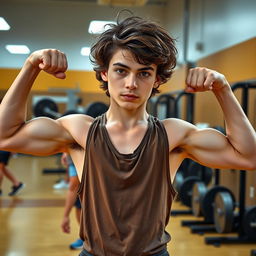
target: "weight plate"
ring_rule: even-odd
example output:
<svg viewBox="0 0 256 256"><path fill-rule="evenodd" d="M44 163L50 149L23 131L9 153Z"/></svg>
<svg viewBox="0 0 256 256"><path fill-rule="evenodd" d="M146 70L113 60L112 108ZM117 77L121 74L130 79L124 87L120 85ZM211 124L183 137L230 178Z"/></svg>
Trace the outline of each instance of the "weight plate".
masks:
<svg viewBox="0 0 256 256"><path fill-rule="evenodd" d="M244 231L248 237L248 238L252 240L256 240L256 206L255 206L247 209L244 215L243 220L243 225Z"/></svg>
<svg viewBox="0 0 256 256"><path fill-rule="evenodd" d="M182 184L184 179L182 173L179 171L178 171L175 176L175 178L173 182L173 186L175 190L179 193L180 192L180 188Z"/></svg>
<svg viewBox="0 0 256 256"><path fill-rule="evenodd" d="M202 212L204 217L207 222L214 222L214 203L215 195L220 192L229 192L231 195L233 199L233 202L235 202L235 198L233 194L228 188L221 186L214 186L208 190L202 200Z"/></svg>
<svg viewBox="0 0 256 256"><path fill-rule="evenodd" d="M219 233L227 233L232 232L233 228L234 220L234 211L233 213L234 207L234 202L232 197L230 193L228 192L219 192L215 194L214 205L214 222L216 230Z"/></svg>
<svg viewBox="0 0 256 256"><path fill-rule="evenodd" d="M56 118L58 114L58 107L56 103L52 100L47 98L44 98L36 103L33 110L34 114L36 117L43 116L55 119ZM47 110L51 110L49 111L47 113ZM55 112L57 115L54 115Z"/></svg>
<svg viewBox="0 0 256 256"><path fill-rule="evenodd" d="M204 182L195 182L192 189L192 209L193 215L198 217L202 215L202 202L203 198L207 191L207 188Z"/></svg>
<svg viewBox="0 0 256 256"><path fill-rule="evenodd" d="M191 207L192 203L192 190L194 183L198 182L201 180L197 177L195 177L191 176L184 179L183 183L181 185L179 195L182 203L187 206L190 207Z"/></svg>
<svg viewBox="0 0 256 256"><path fill-rule="evenodd" d="M95 118L98 116L102 115L104 113L108 110L108 105L104 104L106 103L98 102L94 102L90 104L86 107L85 114Z"/></svg>
<svg viewBox="0 0 256 256"><path fill-rule="evenodd" d="M69 110L65 112L62 116L65 116L73 114L80 114L82 113L76 110Z"/></svg>
<svg viewBox="0 0 256 256"><path fill-rule="evenodd" d="M213 173L213 170L210 168L202 165L196 162L192 161L188 167L187 176L196 176L198 177L207 185L211 182Z"/></svg>

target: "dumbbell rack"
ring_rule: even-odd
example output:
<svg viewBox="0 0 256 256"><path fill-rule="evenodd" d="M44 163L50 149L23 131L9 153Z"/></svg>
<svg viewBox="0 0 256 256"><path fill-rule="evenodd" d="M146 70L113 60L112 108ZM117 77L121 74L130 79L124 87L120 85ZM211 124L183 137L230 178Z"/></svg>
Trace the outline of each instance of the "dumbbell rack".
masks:
<svg viewBox="0 0 256 256"><path fill-rule="evenodd" d="M247 235L246 235L242 224L246 209L245 204L246 179L246 171L244 170L240 170L240 176L239 197L239 211L238 220L240 224L238 230L238 235L236 236L222 237L205 237L205 243L207 244L211 244L216 246L220 246L222 243L227 244L248 243L256 243L256 240L249 239ZM248 114L248 107L249 89L256 89L256 83L250 82L244 82L240 83L237 83L232 86L232 90L242 89L242 100L241 105L246 115Z"/></svg>

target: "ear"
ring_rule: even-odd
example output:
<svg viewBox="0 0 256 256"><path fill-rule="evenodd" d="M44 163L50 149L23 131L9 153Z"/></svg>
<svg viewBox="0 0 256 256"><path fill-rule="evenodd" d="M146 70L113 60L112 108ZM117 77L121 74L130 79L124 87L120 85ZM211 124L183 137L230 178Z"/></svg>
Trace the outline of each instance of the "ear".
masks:
<svg viewBox="0 0 256 256"><path fill-rule="evenodd" d="M159 76L156 76L156 79L153 86L154 88L158 88L160 86L161 82L161 80Z"/></svg>
<svg viewBox="0 0 256 256"><path fill-rule="evenodd" d="M101 73L101 77L103 81L107 82L108 80L108 76L107 71L102 71Z"/></svg>

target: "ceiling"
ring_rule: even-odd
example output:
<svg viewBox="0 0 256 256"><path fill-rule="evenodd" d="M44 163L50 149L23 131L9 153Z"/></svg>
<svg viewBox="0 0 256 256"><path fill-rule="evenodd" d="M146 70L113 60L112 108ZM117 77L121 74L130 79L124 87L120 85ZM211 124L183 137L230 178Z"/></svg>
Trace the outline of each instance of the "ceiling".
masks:
<svg viewBox="0 0 256 256"><path fill-rule="evenodd" d="M144 6L134 6L135 0L126 0L120 1L123 3L128 1L130 6L117 6L112 4L106 5L101 5L97 2L102 0L0 0L0 16L5 18L11 27L10 31L0 31L0 68L20 68L24 62L28 55L15 55L11 54L5 49L5 45L10 44L24 44L28 46L31 51L33 51L44 48L56 48L64 51L67 55L69 63L69 69L74 70L91 70L92 68L88 57L79 55L81 48L85 46L89 47L96 38L88 33L88 26L90 21L94 19L103 20L114 20L119 11L126 8L132 11L135 15L151 17L163 24L163 14L165 7L168 3L168 0L148 0Z"/></svg>

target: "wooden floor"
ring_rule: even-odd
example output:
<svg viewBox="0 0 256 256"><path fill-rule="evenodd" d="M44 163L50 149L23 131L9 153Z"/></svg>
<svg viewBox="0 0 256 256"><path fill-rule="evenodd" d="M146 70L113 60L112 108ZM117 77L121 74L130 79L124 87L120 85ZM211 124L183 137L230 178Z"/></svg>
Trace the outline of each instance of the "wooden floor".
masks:
<svg viewBox="0 0 256 256"><path fill-rule="evenodd" d="M78 255L80 251L71 251L68 246L72 242L78 238L78 227L75 218L74 212L72 212L72 234L63 234L60 228L60 224L63 213L63 208L66 190L55 191L52 187L57 180L62 177L55 175L46 175L41 173L44 168L56 168L56 157L47 157L41 158L26 156L19 156L11 159L9 166L15 175L27 185L18 197L11 198L7 195L10 190L11 183L5 179L2 188L4 193L0 200L0 256L69 256ZM218 248L204 243L204 236L189 233L190 229L180 225L181 220L188 219L196 219L191 216L172 216L169 224L167 230L172 236L172 241L168 244L168 249L172 256L183 256L187 255L192 256L250 256L250 250L256 247L256 245L244 245L240 244L234 245L223 245ZM173 209L182 209L183 207L177 202L173 204ZM217 234L206 234L213 236Z"/></svg>

